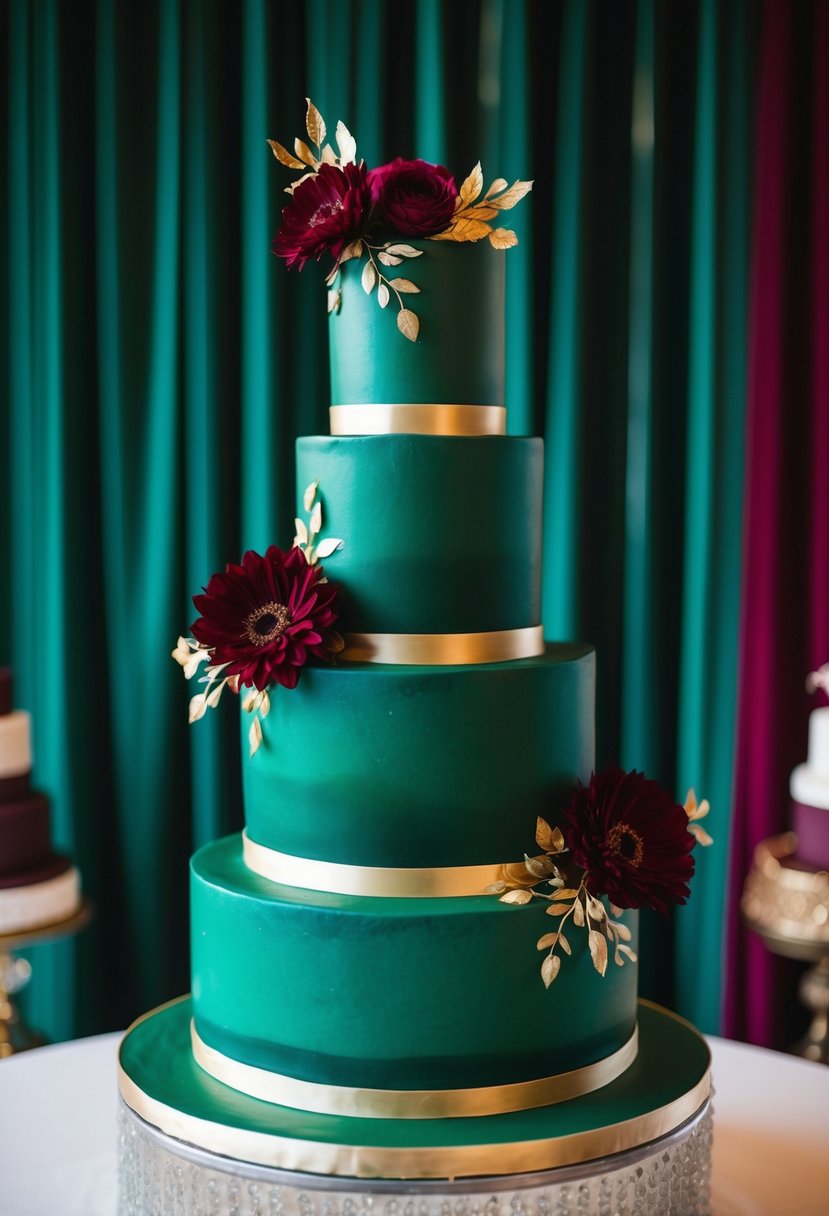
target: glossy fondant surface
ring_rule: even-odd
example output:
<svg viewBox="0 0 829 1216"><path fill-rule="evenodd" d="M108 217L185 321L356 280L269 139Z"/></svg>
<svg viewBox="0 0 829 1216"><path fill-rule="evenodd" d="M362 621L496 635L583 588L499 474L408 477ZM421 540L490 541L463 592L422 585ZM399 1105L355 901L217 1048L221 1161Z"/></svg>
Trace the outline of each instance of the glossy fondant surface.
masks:
<svg viewBox="0 0 829 1216"><path fill-rule="evenodd" d="M526 628L540 624L541 516L543 449L541 439L496 437L475 438L414 435L373 435L353 437L305 437L297 442L298 516L305 517L301 496L306 486L317 480L323 509L323 536L343 538L343 548L325 561L326 574L341 587L340 629L345 632L408 633L459 633Z"/></svg>
<svg viewBox="0 0 829 1216"><path fill-rule="evenodd" d="M296 690L273 689L270 714L263 722L263 743L252 758L243 743L244 804L248 835L256 842L296 856L357 865L395 867L452 866L510 862L534 851L536 817L556 820L576 779L588 780L593 762L595 655L587 645L553 645L538 659L468 667L407 667L342 663L335 667L307 667ZM243 737L250 727L249 715L241 714Z"/></svg>
<svg viewBox="0 0 829 1216"><path fill-rule="evenodd" d="M568 1102L534 1110L489 1117L430 1121L361 1119L303 1113L244 1096L209 1077L194 1061L190 1047L191 1001L183 999L146 1016L127 1033L120 1050L122 1093L130 1106L169 1134L242 1159L312 1172L365 1177L443 1177L530 1171L601 1157L646 1142L670 1131L692 1115L707 1098L710 1057L705 1041L690 1026L666 1012L644 1004L639 1007L640 1050L636 1062L620 1078L601 1089Z"/></svg>
<svg viewBox="0 0 829 1216"><path fill-rule="evenodd" d="M420 293L401 296L404 304L420 318L419 340L410 343L397 328L398 303L393 295L385 310L378 306L376 290L367 296L360 282L366 259L344 264L339 282L342 293L341 309L329 317L332 404L401 403L504 405L504 307L505 253L493 250L486 240L475 244L406 240L413 247L424 251L420 257L405 259L399 267L382 269L388 279L405 278L416 283Z"/></svg>
<svg viewBox="0 0 829 1216"><path fill-rule="evenodd" d="M552 991L544 990L535 943L552 926L542 902L510 908L491 896L432 899L384 899L334 895L278 885L250 873L242 861L240 836L233 836L203 847L191 862L192 977L196 1030L208 1046L245 1063L317 1083L399 1089L452 1088L504 1084L548 1076L603 1059L626 1044L635 1026L636 966L610 966L604 979L593 968L582 933L572 933L573 956L562 965L567 974ZM637 914L625 914L635 937Z"/></svg>

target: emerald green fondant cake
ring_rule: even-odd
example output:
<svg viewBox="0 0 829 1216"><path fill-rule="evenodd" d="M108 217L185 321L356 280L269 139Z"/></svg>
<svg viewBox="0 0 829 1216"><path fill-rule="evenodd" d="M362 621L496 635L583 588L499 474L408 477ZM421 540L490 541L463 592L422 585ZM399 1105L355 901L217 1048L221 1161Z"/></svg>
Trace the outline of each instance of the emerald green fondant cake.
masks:
<svg viewBox="0 0 829 1216"><path fill-rule="evenodd" d="M129 1108L163 1133L227 1158L325 1175L421 1179L556 1168L637 1148L697 1118L708 1099L708 1051L692 1027L637 1001L637 908L684 896L691 869L685 811L639 774L594 775L595 655L589 645L543 642L540 600L542 441L503 436L504 254L487 241L336 239L337 216L382 200L338 128L339 159L316 161L310 178L327 199L318 213L337 261L329 290L332 372L336 433L297 441L297 506L295 548L252 554L213 577L195 602L201 616L173 655L205 688L191 700L191 720L236 691L241 699L245 832L201 847L191 861L192 996L144 1018L128 1033L121 1053L121 1093ZM442 220L456 234L498 209L474 203L481 188L473 172ZM314 250L306 227L276 252L298 264ZM651 831L664 854L677 854L652 889ZM433 186L442 207L444 172L403 200L416 211ZM600 802L607 782L624 815ZM325 138L311 107L308 131Z"/></svg>

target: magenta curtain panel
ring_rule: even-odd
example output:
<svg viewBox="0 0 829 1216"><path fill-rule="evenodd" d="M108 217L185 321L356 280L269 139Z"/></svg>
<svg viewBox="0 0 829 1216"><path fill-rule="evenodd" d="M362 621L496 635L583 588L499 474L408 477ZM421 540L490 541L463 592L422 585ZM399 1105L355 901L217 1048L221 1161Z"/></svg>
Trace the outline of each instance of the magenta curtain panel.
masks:
<svg viewBox="0 0 829 1216"><path fill-rule="evenodd" d="M763 6L755 121L754 219L750 286L742 592L738 700L724 1024L725 1034L780 1047L791 1032L795 975L790 965L774 956L741 923L738 898L757 842L789 827L788 777L792 768L805 757L808 712L816 703L805 692L805 675L829 658L829 6L819 3L809 10L780 1ZM811 41L811 57L802 53Z"/></svg>

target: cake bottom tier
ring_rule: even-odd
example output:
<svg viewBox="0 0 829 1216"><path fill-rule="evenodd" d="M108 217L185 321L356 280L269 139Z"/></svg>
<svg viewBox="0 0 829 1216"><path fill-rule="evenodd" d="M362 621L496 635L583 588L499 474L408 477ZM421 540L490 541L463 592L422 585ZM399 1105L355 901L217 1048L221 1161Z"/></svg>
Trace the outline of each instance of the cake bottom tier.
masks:
<svg viewBox="0 0 829 1216"><path fill-rule="evenodd" d="M127 1032L120 1049L120 1091L126 1107L139 1118L128 1123L122 1139L123 1169L121 1213L201 1212L202 1208L162 1197L164 1171L156 1178L158 1134L167 1138L162 1150L180 1158L168 1178L182 1182L187 1161L256 1180L257 1174L235 1169L236 1164L307 1174L307 1187L337 1189L343 1179L422 1180L526 1176L512 1181L515 1187L536 1185L534 1173L584 1167L582 1177L603 1177L616 1167L628 1172L644 1155L665 1167L654 1174L653 1196L662 1206L607 1206L607 1212L671 1212L676 1215L706 1212L710 1150L708 1130L696 1135L710 1096L710 1056L706 1043L694 1028L666 1011L642 1001L639 1011L640 1049L634 1064L622 1075L599 1091L548 1107L502 1115L460 1119L384 1120L309 1114L245 1096L208 1076L195 1062L190 1048L191 1001L185 997L144 1017ZM697 1136L691 1158L679 1170L664 1159L668 1144L684 1130L687 1138ZM672 1186L688 1191L681 1203L669 1191ZM157 1200L148 1197L159 1187ZM276 1186L286 1179L274 1176Z"/></svg>

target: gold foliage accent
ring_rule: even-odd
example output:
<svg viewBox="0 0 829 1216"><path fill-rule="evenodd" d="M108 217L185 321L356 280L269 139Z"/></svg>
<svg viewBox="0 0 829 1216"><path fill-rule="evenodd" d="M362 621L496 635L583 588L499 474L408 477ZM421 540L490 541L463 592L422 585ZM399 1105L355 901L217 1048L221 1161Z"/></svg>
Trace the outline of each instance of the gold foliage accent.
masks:
<svg viewBox="0 0 829 1216"><path fill-rule="evenodd" d="M411 341L416 341L419 333L419 319L414 312L405 308L401 308L397 316L397 322L398 328L403 335Z"/></svg>
<svg viewBox="0 0 829 1216"><path fill-rule="evenodd" d="M310 98L306 98L307 109L306 114L306 127L308 135L312 142L318 146L322 145L326 137L326 125L320 113Z"/></svg>
<svg viewBox="0 0 829 1216"><path fill-rule="evenodd" d="M454 214L447 228L428 239L467 242L488 238L493 247L504 250L518 243L514 232L493 228L489 221L496 218L499 213L512 208L532 189L533 182L517 180L509 187L504 178L497 178L488 189L482 201L478 202L483 185L481 167L479 161L461 186Z"/></svg>
<svg viewBox="0 0 829 1216"><path fill-rule="evenodd" d="M626 960L636 961L636 955L626 943L632 939L630 928L616 918L623 913L612 904L610 915L604 904L588 890L586 873L578 876L578 885L567 885L557 863L559 856L568 851L562 831L539 816L536 826L536 842L545 852L533 858L525 854L523 862L502 865L499 880L486 888L486 893L499 896L500 902L514 906L525 906L537 899L547 900L546 915L559 919L556 930L544 934L537 940L537 949L548 952L541 966L541 977L547 988L559 974L561 959L558 950L569 957L573 952L563 929L569 919L576 929L586 929L588 947L594 968L600 976L605 976L610 956L609 946L613 948L613 962L621 967Z"/></svg>

